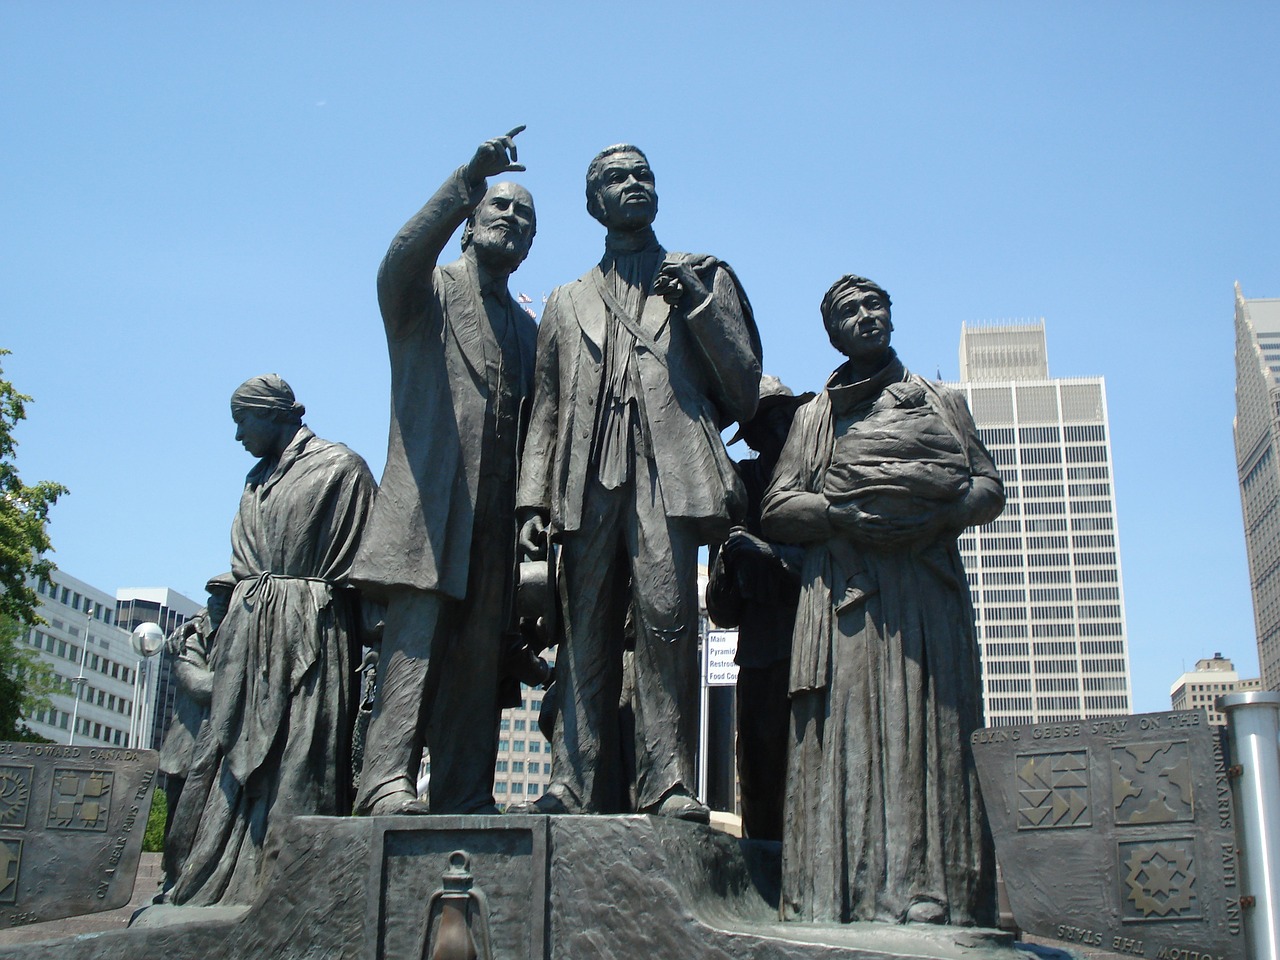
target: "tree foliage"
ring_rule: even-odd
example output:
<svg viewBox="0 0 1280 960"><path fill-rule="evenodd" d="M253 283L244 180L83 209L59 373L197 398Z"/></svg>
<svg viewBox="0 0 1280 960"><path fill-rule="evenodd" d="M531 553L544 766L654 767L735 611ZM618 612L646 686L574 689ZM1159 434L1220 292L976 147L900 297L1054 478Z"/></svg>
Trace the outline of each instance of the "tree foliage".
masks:
<svg viewBox="0 0 1280 960"><path fill-rule="evenodd" d="M43 742L44 738L30 731L23 722L24 718L48 708L51 704L48 695L58 690L58 679L52 668L39 659L35 651L23 643L22 638L27 628L6 614L0 613L0 740L36 741Z"/></svg>
<svg viewBox="0 0 1280 960"><path fill-rule="evenodd" d="M55 566L44 556L51 548L47 527L49 509L67 489L60 484L43 480L33 485L23 484L15 463L16 441L13 436L14 427L25 418L25 405L31 398L18 392L0 371L0 739L42 740L26 728L21 718L49 707L48 694L56 690L56 676L21 639L32 625L43 622L38 614L39 596L31 584L48 579ZM0 348L0 358L10 352Z"/></svg>
<svg viewBox="0 0 1280 960"><path fill-rule="evenodd" d="M167 795L163 789L157 788L153 791L152 801L144 834L143 847L144 852L162 852L165 828L168 816Z"/></svg>
<svg viewBox="0 0 1280 960"><path fill-rule="evenodd" d="M66 490L62 484L44 480L31 485L23 484L15 463L16 443L12 430L26 417L25 404L31 401L30 397L20 393L4 377L0 367L0 613L8 616L26 627L38 622L39 596L30 584L34 580L47 580L54 567L45 555L51 548L47 527L49 509ZM0 358L10 352L0 348Z"/></svg>

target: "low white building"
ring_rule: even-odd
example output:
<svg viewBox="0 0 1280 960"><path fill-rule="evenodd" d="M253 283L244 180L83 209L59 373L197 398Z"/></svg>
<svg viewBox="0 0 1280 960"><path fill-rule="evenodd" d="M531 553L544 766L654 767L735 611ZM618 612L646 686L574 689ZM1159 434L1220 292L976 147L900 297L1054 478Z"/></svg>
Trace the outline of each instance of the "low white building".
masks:
<svg viewBox="0 0 1280 960"><path fill-rule="evenodd" d="M1217 709L1217 699L1228 693L1262 689L1262 678L1240 679L1231 660L1223 658L1221 653L1216 652L1212 658L1198 660L1194 671L1184 673L1171 687L1171 703L1174 710L1202 710L1207 713L1210 725L1223 726L1227 723L1226 716Z"/></svg>
<svg viewBox="0 0 1280 960"><path fill-rule="evenodd" d="M32 732L58 743L96 742L116 746L139 746L146 740L148 723L146 705L154 701L155 670L143 678L139 672L140 657L133 651L129 632L116 624L116 598L110 594L56 569L49 584L34 585L41 597L40 614L47 623L28 628L25 640L55 672L61 688L50 697L51 707L25 719Z"/></svg>

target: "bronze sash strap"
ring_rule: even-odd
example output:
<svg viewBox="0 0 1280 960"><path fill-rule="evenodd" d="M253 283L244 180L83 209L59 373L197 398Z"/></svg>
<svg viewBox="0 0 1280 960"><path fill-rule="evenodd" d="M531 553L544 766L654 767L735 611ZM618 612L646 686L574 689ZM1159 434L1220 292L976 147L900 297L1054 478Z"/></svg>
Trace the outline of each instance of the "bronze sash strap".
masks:
<svg viewBox="0 0 1280 960"><path fill-rule="evenodd" d="M610 312L636 341L652 353L665 368L669 368L665 357L654 340L640 328L639 319L643 313L649 294L647 289L643 291L634 317L630 316L613 293L607 286L603 272L598 267L594 272L595 286Z"/></svg>
<svg viewBox="0 0 1280 960"><path fill-rule="evenodd" d="M640 298L633 318L609 288L603 271L598 266L594 272L595 286L608 310L639 345L644 346L671 375L667 362L654 340L642 331L639 323L648 299L653 277L640 292ZM639 437L638 444L646 456L652 457L652 444L642 383L639 379L639 370L635 369L636 389L634 399L638 416Z"/></svg>

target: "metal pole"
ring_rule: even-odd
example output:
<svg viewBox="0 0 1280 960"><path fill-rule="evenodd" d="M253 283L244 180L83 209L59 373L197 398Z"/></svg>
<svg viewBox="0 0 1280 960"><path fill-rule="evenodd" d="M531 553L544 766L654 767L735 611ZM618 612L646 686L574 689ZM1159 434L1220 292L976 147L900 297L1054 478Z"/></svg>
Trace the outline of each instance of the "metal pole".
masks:
<svg viewBox="0 0 1280 960"><path fill-rule="evenodd" d="M701 647L698 709L699 713L699 722L696 773L697 777L697 795L704 803L707 796L707 768L709 697L707 682L709 655L708 633L706 629L699 629L699 639Z"/></svg>
<svg viewBox="0 0 1280 960"><path fill-rule="evenodd" d="M68 745L73 745L78 719L78 711L83 685L87 682L84 674L89 636L87 626L81 646L81 654L78 672L78 676L70 681L73 687L74 700L69 732Z"/></svg>
<svg viewBox="0 0 1280 960"><path fill-rule="evenodd" d="M139 706L139 672L135 670L133 697L131 708L130 737L130 746L134 748L138 747L140 719Z"/></svg>
<svg viewBox="0 0 1280 960"><path fill-rule="evenodd" d="M148 661L140 658L137 670L140 684L140 698L142 706L142 710L139 720L139 745L143 750L149 746L149 717L152 707L149 695L149 680Z"/></svg>
<svg viewBox="0 0 1280 960"><path fill-rule="evenodd" d="M1244 910L1246 939L1253 960L1280 960L1280 799L1280 691L1251 691L1228 694L1219 699L1220 708L1227 714L1233 761L1240 769L1234 792L1239 813L1239 835L1242 845L1243 893L1252 898L1252 904Z"/></svg>

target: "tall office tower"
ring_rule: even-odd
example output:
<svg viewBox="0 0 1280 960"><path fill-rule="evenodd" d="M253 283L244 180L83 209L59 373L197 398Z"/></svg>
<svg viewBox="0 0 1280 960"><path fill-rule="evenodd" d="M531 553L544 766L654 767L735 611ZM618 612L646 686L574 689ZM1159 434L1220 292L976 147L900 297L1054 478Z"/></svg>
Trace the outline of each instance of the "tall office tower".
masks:
<svg viewBox="0 0 1280 960"><path fill-rule="evenodd" d="M144 622L155 622L167 637L179 626L198 612L202 605L169 588L131 588L116 590L116 621L122 628L131 631ZM151 717L147 726L149 737L146 746L152 749L160 749L171 722L177 689L172 667L176 658L165 649L157 655L142 664L143 671L155 674L155 696L150 701Z"/></svg>
<svg viewBox="0 0 1280 960"><path fill-rule="evenodd" d="M994 726L1057 721L1130 713L1130 681L1105 388L1102 378L1050 379L1043 321L1015 325L963 325L960 346L961 389L1005 482L1008 501L1001 518L961 535L960 549L974 601L982 653L986 724Z"/></svg>
<svg viewBox="0 0 1280 960"><path fill-rule="evenodd" d="M1235 288L1236 377L1236 415L1233 428L1261 674L1264 689L1280 689L1280 503L1280 340L1280 299L1244 299L1238 282Z"/></svg>
<svg viewBox="0 0 1280 960"><path fill-rule="evenodd" d="M155 674L138 670L144 661L132 649L130 633L116 622L115 600L111 595L56 569L49 583L32 583L42 599L39 612L46 623L28 628L25 640L55 672L61 688L50 696L51 707L24 719L33 732L59 744L93 743L137 747L149 744L151 707L154 702Z"/></svg>

